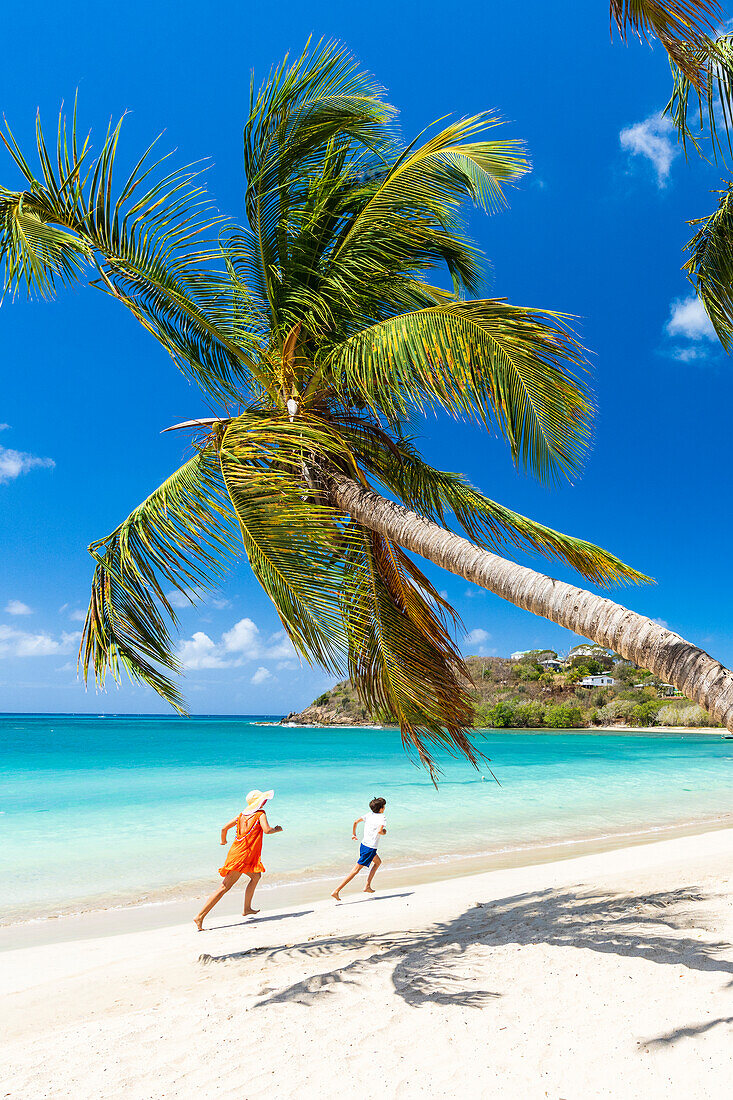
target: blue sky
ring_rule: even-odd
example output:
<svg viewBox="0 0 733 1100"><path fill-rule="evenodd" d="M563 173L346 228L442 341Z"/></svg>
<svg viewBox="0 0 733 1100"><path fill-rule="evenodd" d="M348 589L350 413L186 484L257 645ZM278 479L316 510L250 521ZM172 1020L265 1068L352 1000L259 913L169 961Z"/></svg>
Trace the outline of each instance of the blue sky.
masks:
<svg viewBox="0 0 733 1100"><path fill-rule="evenodd" d="M500 216L472 218L472 232L491 260L492 276L485 293L576 314L594 365L593 387L599 407L592 450L579 483L546 488L513 469L506 446L471 427L433 418L424 423L423 446L432 463L461 471L490 496L549 525L597 541L658 580L654 587L616 590L618 600L667 624L729 664L733 661L732 598L729 585L731 365L713 339L680 269L688 219L710 212L722 170L697 160L686 163L658 117L669 92L669 68L662 50L609 40L607 2L508 5L468 0L447 17L444 4L395 2L378 17L343 3L261 5L137 2L118 8L80 3L73 18L42 0L33 14L33 49L6 50L0 78L0 109L28 148L37 107L52 132L61 99L69 103L78 87L81 122L97 132L128 110L122 141L132 156L160 132L181 163L211 156L210 186L222 212L242 216L241 134L252 67L259 77L289 49L299 52L309 34L341 38L386 86L408 138L439 116L496 108L507 121L506 134L527 139L534 166ZM131 316L97 292L81 287L49 302L4 301L0 315L0 511L0 711L166 711L151 691L125 684L101 697L77 683L74 654L93 567L85 546L108 532L185 458L185 442L160 428L206 412L203 402ZM194 712L278 713L304 705L331 681L325 674L293 663L271 606L242 562L213 599L180 613L188 699ZM572 635L428 566L466 621L465 651L503 654L533 646L569 647ZM15 6L3 15L7 41L28 41L27 13ZM0 155L0 185L20 186L5 154ZM552 566L552 573L573 580L571 572Z"/></svg>

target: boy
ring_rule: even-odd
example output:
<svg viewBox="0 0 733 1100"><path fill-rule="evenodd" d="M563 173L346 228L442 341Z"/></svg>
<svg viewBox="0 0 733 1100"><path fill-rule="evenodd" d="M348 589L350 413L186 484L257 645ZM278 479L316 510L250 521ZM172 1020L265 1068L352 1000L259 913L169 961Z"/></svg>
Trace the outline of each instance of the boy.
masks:
<svg viewBox="0 0 733 1100"><path fill-rule="evenodd" d="M356 829L360 821L364 823L363 835L358 860L349 874L331 896L336 900L340 902L340 891L355 878L362 868L369 868L369 872L363 892L374 893L371 884L375 874L381 864L381 860L377 853L378 840L381 835L385 835L384 815L386 800L382 797L374 797L369 804L370 812L353 822L352 839L357 841Z"/></svg>

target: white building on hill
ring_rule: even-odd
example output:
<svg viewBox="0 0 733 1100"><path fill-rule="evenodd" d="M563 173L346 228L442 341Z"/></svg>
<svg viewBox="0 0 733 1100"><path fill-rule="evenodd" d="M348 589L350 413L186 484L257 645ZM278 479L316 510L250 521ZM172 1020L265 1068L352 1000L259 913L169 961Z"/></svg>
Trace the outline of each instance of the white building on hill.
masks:
<svg viewBox="0 0 733 1100"><path fill-rule="evenodd" d="M588 675L579 681L579 686L590 687L588 688L614 686L616 682L614 678L607 674L599 674L597 675Z"/></svg>

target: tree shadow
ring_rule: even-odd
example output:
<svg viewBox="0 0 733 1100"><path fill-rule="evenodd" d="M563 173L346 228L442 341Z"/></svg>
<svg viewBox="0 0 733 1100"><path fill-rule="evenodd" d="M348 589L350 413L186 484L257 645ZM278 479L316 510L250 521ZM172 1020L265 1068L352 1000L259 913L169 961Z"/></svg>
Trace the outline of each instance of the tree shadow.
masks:
<svg viewBox="0 0 733 1100"><path fill-rule="evenodd" d="M288 1001L308 1005L343 984L360 984L375 964L394 962L392 977L395 992L411 1006L428 1003L479 1008L500 994L473 987L476 979L463 973L467 968L461 957L477 947L489 950L506 945L546 944L551 946L581 948L602 953L639 958L661 965L683 966L693 970L715 972L733 977L733 959L721 955L731 944L698 940L685 935L685 930L704 927L700 905L705 899L698 889L682 889L639 895L573 889L532 892L477 904L456 918L415 931L326 937L303 943L259 948L217 956L201 956L202 963L222 963L257 957L323 961L345 953L358 956L331 970L319 971L290 986L269 993L256 1007Z"/></svg>
<svg viewBox="0 0 733 1100"><path fill-rule="evenodd" d="M661 1047L671 1045L684 1038L694 1038L722 1024L733 1025L733 1016L729 1016L706 1021L704 1023L677 1028L667 1033L641 1043L639 1047Z"/></svg>

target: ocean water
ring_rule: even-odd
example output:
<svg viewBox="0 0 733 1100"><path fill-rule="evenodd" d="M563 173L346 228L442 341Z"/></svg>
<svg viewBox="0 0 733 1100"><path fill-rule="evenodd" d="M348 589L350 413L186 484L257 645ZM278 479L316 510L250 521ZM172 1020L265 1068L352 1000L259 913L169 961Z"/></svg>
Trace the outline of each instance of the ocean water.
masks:
<svg viewBox="0 0 733 1100"><path fill-rule="evenodd" d="M0 715L0 922L199 892L218 882L217 872L226 851L219 843L220 828L240 811L250 788L276 789L267 816L286 831L265 839L263 858L271 884L332 876L348 869L355 855L350 826L377 793L387 798L387 828L379 851L391 864L450 862L459 857L658 830L681 824L733 822L733 742L715 734L614 735L485 731L478 735L479 748L491 759L482 779L468 764L441 754L443 776L438 789L404 753L397 730L288 728L249 717L92 717Z"/></svg>

